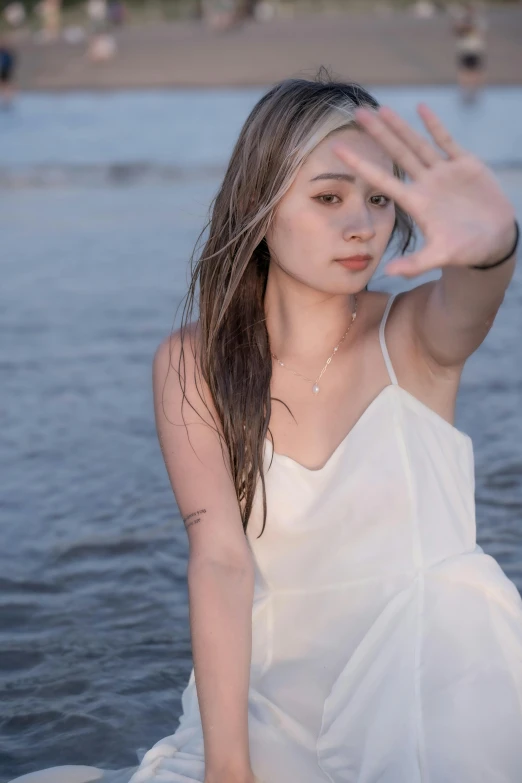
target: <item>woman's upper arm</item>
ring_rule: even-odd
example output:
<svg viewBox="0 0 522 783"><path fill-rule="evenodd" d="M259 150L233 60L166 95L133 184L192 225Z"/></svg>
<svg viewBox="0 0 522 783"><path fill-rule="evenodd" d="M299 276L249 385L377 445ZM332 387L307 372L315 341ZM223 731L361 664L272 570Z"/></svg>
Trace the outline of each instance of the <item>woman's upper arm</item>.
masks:
<svg viewBox="0 0 522 783"><path fill-rule="evenodd" d="M469 296L462 290L460 298L457 291L449 300L446 291L449 283L441 279L421 284L404 295L406 309L409 300L412 330L417 339L417 344L426 359L443 368L462 368L469 357L475 352L485 339L493 323L501 301L495 299L494 306L487 308L483 301L485 297L473 297L471 284Z"/></svg>
<svg viewBox="0 0 522 783"><path fill-rule="evenodd" d="M161 343L155 354L153 364L153 386L155 419L159 442L173 491L189 537L190 556L215 560L243 567L251 562L251 555L243 529L239 505L229 467L228 452L222 445L215 428L221 432L219 420L207 387L199 374L196 389L194 352L195 328L190 324L185 331L183 342L184 358L180 366L181 336L179 330ZM182 405L183 393L180 377L184 379L186 398ZM201 399L202 395L210 411Z"/></svg>

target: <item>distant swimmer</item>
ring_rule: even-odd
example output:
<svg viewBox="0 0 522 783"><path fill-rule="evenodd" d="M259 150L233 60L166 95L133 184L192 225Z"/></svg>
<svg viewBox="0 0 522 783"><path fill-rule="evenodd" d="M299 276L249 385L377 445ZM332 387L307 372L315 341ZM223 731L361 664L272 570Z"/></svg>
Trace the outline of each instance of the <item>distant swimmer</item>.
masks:
<svg viewBox="0 0 522 783"><path fill-rule="evenodd" d="M5 108L9 107L12 103L15 91L13 82L16 63L16 53L14 47L9 41L6 36L0 38L0 105Z"/></svg>
<svg viewBox="0 0 522 783"><path fill-rule="evenodd" d="M486 36L487 24L486 20L473 3L466 3L460 11L454 21L453 31L456 37L457 67L457 78L463 100L470 102L474 101L485 80L486 54Z"/></svg>

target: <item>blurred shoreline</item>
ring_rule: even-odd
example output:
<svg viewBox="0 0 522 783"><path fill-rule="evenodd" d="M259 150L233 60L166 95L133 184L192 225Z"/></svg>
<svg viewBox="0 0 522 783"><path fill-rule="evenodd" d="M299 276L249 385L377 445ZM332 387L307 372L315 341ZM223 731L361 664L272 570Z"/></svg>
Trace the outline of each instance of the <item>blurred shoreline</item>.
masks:
<svg viewBox="0 0 522 783"><path fill-rule="evenodd" d="M311 77L320 65L328 66L338 77L373 85L392 85L453 84L455 80L455 55L450 18L442 13L424 20L403 11L395 11L389 15L362 13L275 19L267 22L250 21L228 30L214 31L198 21L175 21L126 26L115 31L116 54L112 59L94 63L87 58L84 44L72 44L63 40L44 44L26 38L18 43L20 59L17 77L18 88L24 91L115 90L173 88L246 87L267 85L289 76L301 75ZM488 13L488 84L522 85L522 6L518 4L492 9Z"/></svg>

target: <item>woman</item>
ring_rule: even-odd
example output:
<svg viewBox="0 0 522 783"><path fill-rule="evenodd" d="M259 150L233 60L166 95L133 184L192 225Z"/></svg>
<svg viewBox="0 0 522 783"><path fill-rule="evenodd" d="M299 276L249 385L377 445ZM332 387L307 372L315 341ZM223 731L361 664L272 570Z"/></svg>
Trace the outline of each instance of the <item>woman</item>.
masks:
<svg viewBox="0 0 522 783"><path fill-rule="evenodd" d="M513 208L486 167L454 142L436 116L425 105L418 108L433 144L357 85L334 83L321 74L316 81L286 80L269 91L253 109L242 130L213 206L208 238L194 269L180 329L158 347L153 370L157 429L168 473L189 537L188 579L194 668L182 697L182 713L177 731L148 750L134 774L82 768L54 768L52 781L95 780L141 783L417 783L518 782L522 760L522 600L496 562L476 545L472 440L453 425L454 404L464 362L485 339L513 274L518 233ZM413 218L426 238L423 249L390 262L386 272L411 278L441 266L442 278L391 297L366 288L390 240L399 239L403 252L410 243ZM190 320L197 291L200 317Z"/></svg>

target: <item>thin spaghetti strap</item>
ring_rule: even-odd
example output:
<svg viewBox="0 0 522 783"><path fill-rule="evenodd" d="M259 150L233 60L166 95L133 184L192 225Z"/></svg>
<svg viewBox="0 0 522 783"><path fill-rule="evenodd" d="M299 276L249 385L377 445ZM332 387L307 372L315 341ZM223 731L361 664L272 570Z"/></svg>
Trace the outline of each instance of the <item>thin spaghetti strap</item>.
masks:
<svg viewBox="0 0 522 783"><path fill-rule="evenodd" d="M391 362L385 339L385 327L389 312L395 298L397 294L391 294L388 299L383 316L381 320L379 331L379 336L382 353L390 378L392 385L398 385L398 381Z"/></svg>

